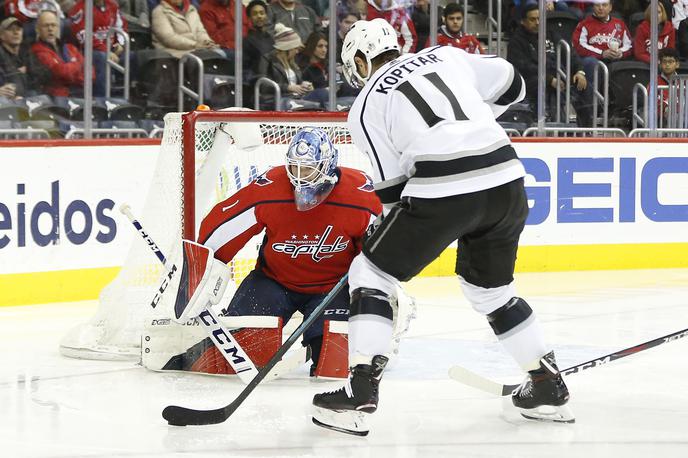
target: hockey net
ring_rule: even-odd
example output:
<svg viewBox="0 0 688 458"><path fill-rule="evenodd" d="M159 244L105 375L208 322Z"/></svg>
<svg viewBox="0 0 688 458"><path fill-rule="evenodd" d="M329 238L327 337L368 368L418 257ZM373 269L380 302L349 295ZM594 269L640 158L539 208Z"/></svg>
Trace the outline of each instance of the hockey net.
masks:
<svg viewBox="0 0 688 458"><path fill-rule="evenodd" d="M295 133L302 127L316 126L325 130L339 150L340 165L361 169L370 173L370 160L352 144L343 113L297 113L233 111L213 112L171 113L166 116L164 134L154 174L143 209L136 216L164 254L170 253L174 245L183 237L195 240L201 220L214 204L228 197L269 168L283 165L287 147ZM77 358L113 360L140 358L142 327L152 311L149 304L159 283L162 266L141 237L137 235L134 239L124 265L116 278L101 291L95 317L70 331L60 343L61 354ZM230 264L237 285L254 266L263 234L252 239ZM124 218L122 225L130 225Z"/></svg>

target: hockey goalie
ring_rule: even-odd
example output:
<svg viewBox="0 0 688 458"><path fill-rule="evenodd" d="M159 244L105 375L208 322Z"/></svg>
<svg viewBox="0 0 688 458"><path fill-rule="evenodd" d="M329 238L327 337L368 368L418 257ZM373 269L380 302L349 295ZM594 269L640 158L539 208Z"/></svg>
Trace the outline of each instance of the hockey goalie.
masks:
<svg viewBox="0 0 688 458"><path fill-rule="evenodd" d="M265 234L255 267L234 291L229 287L221 297L208 303L207 297L214 297L211 290L199 303L186 304L184 315L168 319L153 320L144 334L142 349L144 365L150 369L192 371L216 374L232 374L233 370L193 318L207 305L215 306L237 341L258 368L265 365L282 343L282 328L297 311L307 317L346 273L353 259L360 251L367 230L383 209L369 177L359 170L338 166L338 152L323 129L307 127L298 131L289 145L285 166L272 168L213 208L201 223L198 242L214 256L213 262L226 266L250 239L264 230ZM310 376L344 378L348 375L348 349L346 327L349 311L349 289L344 289L304 334L303 344L311 358ZM213 265L204 258L202 269L211 269L228 278L232 272ZM182 281L165 294L177 298L179 289L189 287ZM215 286L215 280L205 282L203 287L212 290Z"/></svg>

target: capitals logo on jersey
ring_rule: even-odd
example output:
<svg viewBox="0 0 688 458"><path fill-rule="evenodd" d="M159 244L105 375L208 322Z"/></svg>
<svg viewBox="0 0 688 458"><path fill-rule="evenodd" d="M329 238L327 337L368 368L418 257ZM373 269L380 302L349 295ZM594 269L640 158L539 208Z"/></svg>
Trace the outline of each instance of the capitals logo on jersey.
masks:
<svg viewBox="0 0 688 458"><path fill-rule="evenodd" d="M295 234L291 236L291 240L280 243L272 243L272 249L276 252L289 254L291 258L296 258L299 256L310 256L315 262L319 262L324 259L331 258L333 253L345 251L349 245L349 241L343 241L343 236L339 236L331 243L326 242L333 229L333 225L328 225L322 234L319 234L312 237L306 234L300 237Z"/></svg>

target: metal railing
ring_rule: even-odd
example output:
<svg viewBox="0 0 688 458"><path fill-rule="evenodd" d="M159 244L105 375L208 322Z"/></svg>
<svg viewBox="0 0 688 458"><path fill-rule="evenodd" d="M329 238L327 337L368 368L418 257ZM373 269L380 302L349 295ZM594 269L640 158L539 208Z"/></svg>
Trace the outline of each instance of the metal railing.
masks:
<svg viewBox="0 0 688 458"><path fill-rule="evenodd" d="M269 86L273 88L274 92L275 102L274 111L280 111L281 107L281 90L278 84L274 81L270 79L265 77L261 77L256 81L254 91L254 107L256 110L260 110L260 91L263 85Z"/></svg>
<svg viewBox="0 0 688 458"><path fill-rule="evenodd" d="M510 137L520 137L522 136L520 131L516 129L512 128L504 128L505 133Z"/></svg>
<svg viewBox="0 0 688 458"><path fill-rule="evenodd" d="M668 90L668 121L665 126L672 129L684 129L688 128L688 75L674 75L670 80ZM662 86L658 86L658 94L661 97L662 92L659 91Z"/></svg>
<svg viewBox="0 0 688 458"><path fill-rule="evenodd" d="M51 137L48 131L44 129L32 128L14 128L12 129L0 129L0 139L7 140L39 139L47 139L51 138Z"/></svg>
<svg viewBox="0 0 688 458"><path fill-rule="evenodd" d="M633 88L632 101L632 130L638 129L640 125L643 129L647 124L648 112L648 97L647 88L641 83L636 83ZM642 101L642 114L640 111L641 107L638 101Z"/></svg>
<svg viewBox="0 0 688 458"><path fill-rule="evenodd" d="M164 129L165 128L157 126L159 127L154 127L150 132L148 136L150 138L163 138L164 130Z"/></svg>
<svg viewBox="0 0 688 458"><path fill-rule="evenodd" d="M106 82L105 91L106 98L111 98L112 83L111 76L112 69L123 75L124 82L123 91L123 98L129 101L130 91L130 39L128 34L123 30L116 28L110 28L107 33L106 38L106 43L111 43L111 38L114 34L121 36L124 40L124 51L120 60L125 65L121 65L110 60L106 55L105 73Z"/></svg>
<svg viewBox="0 0 688 458"><path fill-rule="evenodd" d="M593 95L592 99L593 105L593 128L597 128L598 110L598 102L603 104L603 128L608 128L608 116L609 94L609 72L607 66L602 61L598 61L595 65L593 75ZM599 92L599 74L602 71L604 84L602 93Z"/></svg>
<svg viewBox="0 0 688 458"><path fill-rule="evenodd" d="M627 135L621 128L598 128L594 127L590 128L570 127L543 127L542 132L543 136L550 137L605 137L603 138L612 137L625 138ZM532 127L527 129L523 133L523 137L531 137L538 136L540 132L539 127Z"/></svg>
<svg viewBox="0 0 688 458"><path fill-rule="evenodd" d="M630 138L666 137L677 138L688 138L688 129L682 128L660 128L656 129L644 128L638 128L631 131L628 136Z"/></svg>
<svg viewBox="0 0 688 458"><path fill-rule="evenodd" d="M486 25L488 30L488 54L494 54L501 57L502 31L502 0L488 0L488 13L486 21ZM495 17L493 9L494 9L494 3L497 3L497 12ZM496 52L494 52L493 43L496 35Z"/></svg>
<svg viewBox="0 0 688 458"><path fill-rule="evenodd" d="M94 128L90 130L93 138L148 138L149 136L148 132L144 129L140 128L121 128L114 127L110 128ZM81 128L71 128L65 135L64 139L84 138L85 129Z"/></svg>
<svg viewBox="0 0 688 458"><path fill-rule="evenodd" d="M184 94L197 101L197 105L203 104L204 100L204 86L203 82L204 78L204 64L201 58L192 53L186 53L179 59L178 68L179 77L178 84L178 111L181 112L183 111ZM194 91L184 85L184 70L186 61L193 61L196 63L198 71L198 92Z"/></svg>
<svg viewBox="0 0 688 458"><path fill-rule="evenodd" d="M556 50L556 81L557 85L556 98L557 107L556 108L556 122L561 122L561 94L560 83L562 80L566 83L565 90L565 122L568 123L571 117L570 95L571 83L571 50L570 45L563 39L557 43ZM565 54L565 67L563 70L561 65L562 55L562 49Z"/></svg>

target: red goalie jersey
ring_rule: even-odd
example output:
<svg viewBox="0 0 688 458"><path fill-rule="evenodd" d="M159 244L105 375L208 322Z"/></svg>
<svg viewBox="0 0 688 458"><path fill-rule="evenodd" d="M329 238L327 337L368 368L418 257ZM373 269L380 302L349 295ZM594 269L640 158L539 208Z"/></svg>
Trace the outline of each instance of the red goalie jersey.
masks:
<svg viewBox="0 0 688 458"><path fill-rule="evenodd" d="M266 233L256 267L261 269L266 275L293 291L312 294L328 292L348 270L352 260L360 251L366 230L382 209L381 204L374 191L371 179L361 171L339 166L339 180L325 201L309 211L297 211L294 198L294 190L284 167L277 167L270 170L229 198L216 205L204 219L201 225L198 241L215 250L216 258L228 263L250 239L265 229Z"/></svg>

